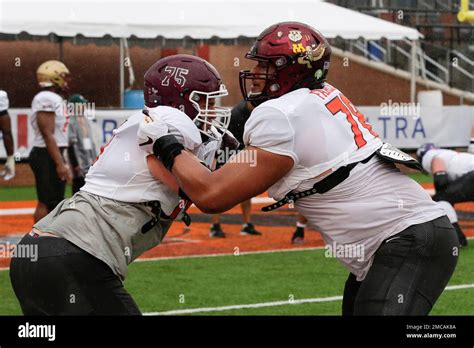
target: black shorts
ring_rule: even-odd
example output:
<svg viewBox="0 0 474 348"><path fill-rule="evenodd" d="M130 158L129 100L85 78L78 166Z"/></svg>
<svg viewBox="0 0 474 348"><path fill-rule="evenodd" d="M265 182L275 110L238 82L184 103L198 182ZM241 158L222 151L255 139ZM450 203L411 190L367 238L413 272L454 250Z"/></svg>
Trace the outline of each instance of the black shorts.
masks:
<svg viewBox="0 0 474 348"><path fill-rule="evenodd" d="M35 177L35 182L38 200L40 202L46 205L51 212L64 198L65 193L66 181L62 181L57 174L56 168L56 164L50 156L46 148L33 147L29 156L29 162Z"/></svg>
<svg viewBox="0 0 474 348"><path fill-rule="evenodd" d="M115 275L108 265L63 238L42 236L32 233L24 236L18 245L22 246L23 253L22 257L14 257L11 262L10 269L10 279L16 296L25 315L141 315L139 308L125 289L119 277Z"/></svg>
<svg viewBox="0 0 474 348"><path fill-rule="evenodd" d="M451 277L457 264L459 243L455 230L446 216L427 222L412 226L384 241L375 254L373 263L367 275L363 281L359 282L354 274L350 274L345 285L342 309L344 315L428 315L437 300L443 291Z"/></svg>

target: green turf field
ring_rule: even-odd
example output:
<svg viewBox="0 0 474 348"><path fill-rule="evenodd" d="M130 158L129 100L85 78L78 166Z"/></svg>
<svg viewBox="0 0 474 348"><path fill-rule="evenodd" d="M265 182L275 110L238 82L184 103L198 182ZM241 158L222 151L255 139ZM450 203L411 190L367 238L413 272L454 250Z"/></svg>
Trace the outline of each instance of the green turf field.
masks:
<svg viewBox="0 0 474 348"><path fill-rule="evenodd" d="M18 187L0 187L0 201L13 201L32 200L36 200L36 192L34 186L22 186ZM66 197L72 197L72 190L70 185L67 185L66 188L66 194L65 192Z"/></svg>
<svg viewBox="0 0 474 348"><path fill-rule="evenodd" d="M234 256L204 257L181 259L140 262L132 264L125 285L137 302L143 312L153 312L261 303L277 301L289 301L286 305L258 308L191 313L197 315L340 315L341 301L317 303L291 304L290 299L294 300L329 297L342 295L343 288L347 273L335 259L324 257L324 250L309 250L305 251L281 252ZM468 289L445 291L434 308L432 314L439 315L474 315L474 288ZM474 284L474 246L462 249L456 271L449 285ZM7 271L0 271L0 315L21 314L20 310L12 291Z"/></svg>

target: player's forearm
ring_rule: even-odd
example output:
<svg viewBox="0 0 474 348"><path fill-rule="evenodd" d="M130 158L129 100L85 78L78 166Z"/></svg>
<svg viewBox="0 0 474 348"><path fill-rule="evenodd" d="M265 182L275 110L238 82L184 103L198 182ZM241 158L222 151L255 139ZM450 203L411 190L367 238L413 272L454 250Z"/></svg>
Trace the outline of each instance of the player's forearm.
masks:
<svg viewBox="0 0 474 348"><path fill-rule="evenodd" d="M12 136L11 126L11 122L10 117L7 110L3 110L5 111L0 111L0 116L2 116L0 119L0 130L3 134L3 141L7 155L8 156L13 156L14 149L13 134Z"/></svg>
<svg viewBox="0 0 474 348"><path fill-rule="evenodd" d="M9 132L3 132L3 140L7 155L8 156L13 156L14 150L14 145L12 133L8 131Z"/></svg>
<svg viewBox="0 0 474 348"><path fill-rule="evenodd" d="M446 172L447 170L447 168L444 162L441 158L437 157L435 157L432 161L431 165L432 173L434 174L438 172Z"/></svg>
<svg viewBox="0 0 474 348"><path fill-rule="evenodd" d="M180 187L188 196L196 206L204 212L213 214L223 212L231 208L240 201L234 199L230 191L227 193L224 189L225 183L223 179L219 177L218 172L211 172L191 155L186 152L184 152L175 158L172 172L177 179Z"/></svg>

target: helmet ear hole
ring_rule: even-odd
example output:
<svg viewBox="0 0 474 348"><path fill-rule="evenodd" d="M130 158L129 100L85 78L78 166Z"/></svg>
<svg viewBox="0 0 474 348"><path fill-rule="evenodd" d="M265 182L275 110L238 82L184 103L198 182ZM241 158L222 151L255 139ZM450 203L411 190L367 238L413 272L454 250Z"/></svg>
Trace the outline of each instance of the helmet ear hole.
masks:
<svg viewBox="0 0 474 348"><path fill-rule="evenodd" d="M287 61L286 58L282 57L279 58L275 60L275 65L277 68L281 68L282 66L286 65Z"/></svg>
<svg viewBox="0 0 474 348"><path fill-rule="evenodd" d="M276 92L280 89L280 85L276 83L273 83L275 84L271 84L269 87L269 90L272 92Z"/></svg>

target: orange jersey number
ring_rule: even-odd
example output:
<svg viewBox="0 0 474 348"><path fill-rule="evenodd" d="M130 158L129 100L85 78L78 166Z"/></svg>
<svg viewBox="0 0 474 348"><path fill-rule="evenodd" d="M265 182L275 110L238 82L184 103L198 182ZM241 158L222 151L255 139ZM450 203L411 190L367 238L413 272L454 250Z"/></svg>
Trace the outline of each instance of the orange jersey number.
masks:
<svg viewBox="0 0 474 348"><path fill-rule="evenodd" d="M360 125L369 131L373 136L378 137L377 133L373 131L372 126L366 122L363 114L342 94L340 94L325 105L332 115L335 115L339 112L343 112L346 116L347 120L351 125L351 129L354 135L354 137L357 147L360 148L366 145L367 141L365 140L357 122L355 118L359 121Z"/></svg>

